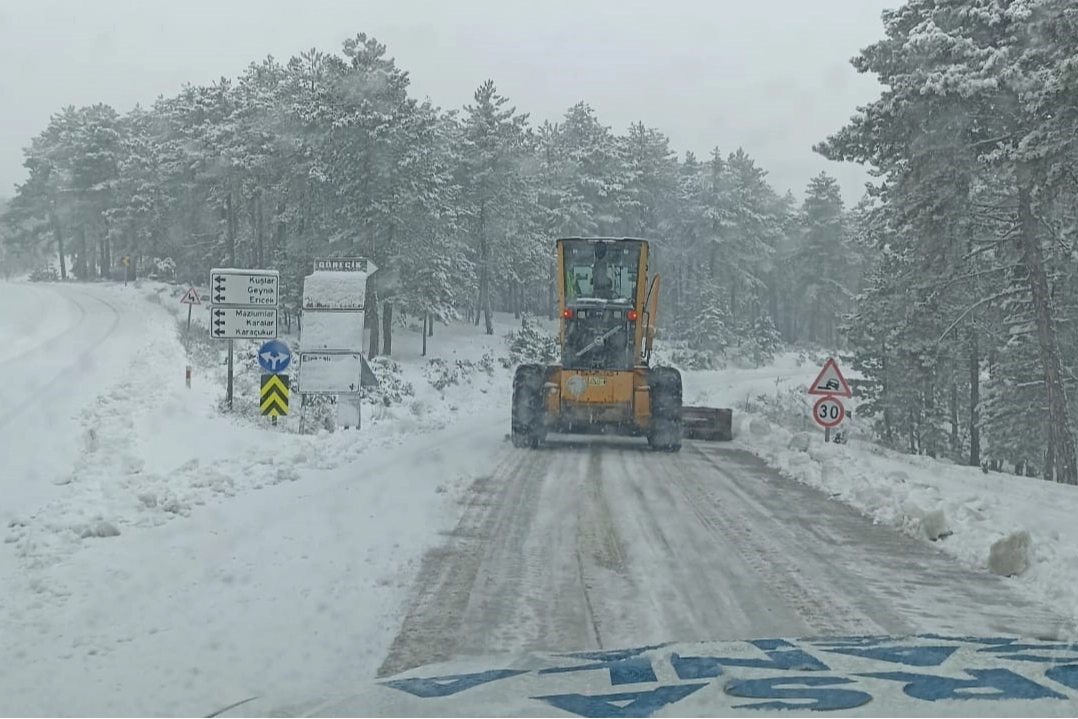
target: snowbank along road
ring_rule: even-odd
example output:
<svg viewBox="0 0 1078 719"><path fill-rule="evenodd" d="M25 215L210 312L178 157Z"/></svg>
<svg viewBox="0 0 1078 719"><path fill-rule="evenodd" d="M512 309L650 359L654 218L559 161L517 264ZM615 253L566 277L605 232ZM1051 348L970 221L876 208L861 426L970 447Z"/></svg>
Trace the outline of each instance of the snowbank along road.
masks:
<svg viewBox="0 0 1078 719"><path fill-rule="evenodd" d="M115 297L95 287L67 287L61 292L50 286L3 282L0 286L0 304L13 310L0 315L0 371L5 379L0 385L0 430L6 471L0 481L6 514L32 510L52 498L58 484L62 484L83 450L77 414L122 374L129 361L131 340L145 330L145 317L138 309L118 304Z"/></svg>
<svg viewBox="0 0 1078 719"><path fill-rule="evenodd" d="M633 440L556 440L541 450L505 449L494 471L471 486L469 504L446 544L425 557L409 613L379 672L384 678L428 664L479 657L519 657L544 652L600 652L668 643L783 637L907 636L928 633L953 636L1013 636L1049 641L1059 636L1065 620L1016 593L1000 578L964 569L930 545L873 522L814 489L777 474L752 454L718 444L688 443L680 454L654 453Z"/></svg>

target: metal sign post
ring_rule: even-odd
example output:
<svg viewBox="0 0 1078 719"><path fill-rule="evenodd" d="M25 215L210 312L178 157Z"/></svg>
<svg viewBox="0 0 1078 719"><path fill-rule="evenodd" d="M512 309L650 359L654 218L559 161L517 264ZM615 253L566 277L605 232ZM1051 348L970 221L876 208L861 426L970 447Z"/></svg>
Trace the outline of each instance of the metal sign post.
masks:
<svg viewBox="0 0 1078 719"><path fill-rule="evenodd" d="M277 335L280 278L278 270L263 270L219 268L210 271L210 336L215 339L227 339L229 343L228 350L228 372L226 396L230 411L233 406L234 372L234 339L274 339Z"/></svg>
<svg viewBox="0 0 1078 719"><path fill-rule="evenodd" d="M839 397L852 397L852 391L848 383L842 374L834 358L829 358L819 374L809 387L808 394L820 396L813 408L813 418L825 431L825 442L831 442L831 429L840 425L845 418L845 408Z"/></svg>
<svg viewBox="0 0 1078 719"><path fill-rule="evenodd" d="M189 335L192 321L192 311L194 305L201 305L201 300L196 289L192 286L187 291L181 299L180 302L188 306L188 310L186 331Z"/></svg>

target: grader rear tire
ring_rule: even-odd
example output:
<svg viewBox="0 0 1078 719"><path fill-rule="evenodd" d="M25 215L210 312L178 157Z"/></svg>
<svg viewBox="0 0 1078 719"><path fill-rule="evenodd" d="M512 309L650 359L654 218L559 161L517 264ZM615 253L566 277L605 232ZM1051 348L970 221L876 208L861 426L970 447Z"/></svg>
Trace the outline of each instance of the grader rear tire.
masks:
<svg viewBox="0 0 1078 719"><path fill-rule="evenodd" d="M650 370L648 380L650 388L651 414L647 439L651 448L657 451L677 452L681 450L683 429L682 422L682 380L679 370L671 367L657 367Z"/></svg>
<svg viewBox="0 0 1078 719"><path fill-rule="evenodd" d="M543 389L549 371L542 365L520 365L514 374L511 419L511 438L513 446L524 448L538 448L545 438L544 418L545 412Z"/></svg>

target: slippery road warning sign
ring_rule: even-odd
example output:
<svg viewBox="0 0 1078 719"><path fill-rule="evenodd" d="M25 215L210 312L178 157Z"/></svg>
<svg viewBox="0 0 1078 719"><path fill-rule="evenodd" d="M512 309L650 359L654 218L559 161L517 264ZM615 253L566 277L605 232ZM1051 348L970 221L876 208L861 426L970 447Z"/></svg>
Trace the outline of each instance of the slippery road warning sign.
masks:
<svg viewBox="0 0 1078 719"><path fill-rule="evenodd" d="M808 394L813 395L834 395L844 397L851 397L853 393L849 385L839 369L834 358L829 358L818 376L809 387Z"/></svg>

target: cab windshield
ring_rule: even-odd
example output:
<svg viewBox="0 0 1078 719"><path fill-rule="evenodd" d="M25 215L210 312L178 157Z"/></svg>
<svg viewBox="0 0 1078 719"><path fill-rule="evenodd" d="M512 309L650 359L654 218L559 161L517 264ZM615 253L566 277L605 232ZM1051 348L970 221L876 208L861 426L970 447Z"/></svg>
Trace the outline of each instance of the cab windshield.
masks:
<svg viewBox="0 0 1078 719"><path fill-rule="evenodd" d="M565 279L567 299L571 301L581 299L597 299L632 303L636 295L641 247L638 243L572 240L564 242Z"/></svg>

